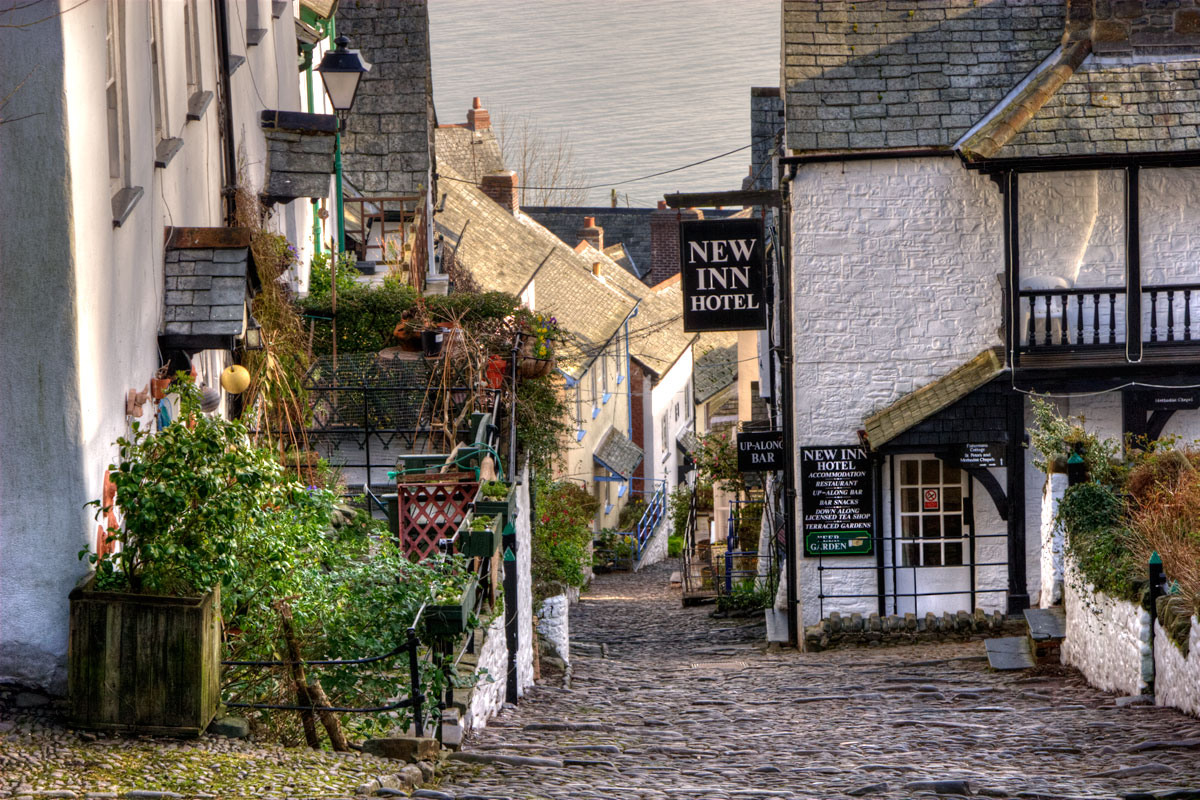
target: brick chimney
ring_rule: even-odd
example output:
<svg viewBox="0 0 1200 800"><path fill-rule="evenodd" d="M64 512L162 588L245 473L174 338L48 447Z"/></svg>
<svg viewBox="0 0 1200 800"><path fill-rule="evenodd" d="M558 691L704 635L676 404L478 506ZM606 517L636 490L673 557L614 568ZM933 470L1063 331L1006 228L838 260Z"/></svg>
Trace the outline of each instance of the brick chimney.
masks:
<svg viewBox="0 0 1200 800"><path fill-rule="evenodd" d="M1093 52L1100 55L1167 56L1200 54L1200 8L1180 0L1160 0L1154 3L1143 0L1067 0L1065 44L1084 39L1090 39Z"/></svg>
<svg viewBox="0 0 1200 800"><path fill-rule="evenodd" d="M585 217L583 226L577 232L577 236L579 240L587 242L597 249L602 251L604 248L604 239L603 228L596 225L594 217Z"/></svg>
<svg viewBox="0 0 1200 800"><path fill-rule="evenodd" d="M658 208L650 214L651 244L651 259L650 272L642 279L650 286L655 286L680 272L679 246L680 222L703 219L703 213L696 209L669 209L664 201L658 201Z"/></svg>
<svg viewBox="0 0 1200 800"><path fill-rule="evenodd" d="M500 170L484 176L481 183L480 188L485 194L511 213L515 214L519 210L518 199L518 176L513 170Z"/></svg>
<svg viewBox="0 0 1200 800"><path fill-rule="evenodd" d="M472 130L476 131L486 129L490 129L490 116L488 111L482 107L480 97L473 97L473 107L467 112L467 127Z"/></svg>

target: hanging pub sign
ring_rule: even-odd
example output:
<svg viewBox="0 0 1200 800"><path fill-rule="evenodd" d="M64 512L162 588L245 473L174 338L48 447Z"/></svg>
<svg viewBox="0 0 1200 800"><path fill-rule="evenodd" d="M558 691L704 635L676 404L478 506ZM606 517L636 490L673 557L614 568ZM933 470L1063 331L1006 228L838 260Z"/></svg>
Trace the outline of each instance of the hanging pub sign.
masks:
<svg viewBox="0 0 1200 800"><path fill-rule="evenodd" d="M742 432L737 435L737 467L739 472L757 472L782 470L784 466L783 432L779 430Z"/></svg>
<svg viewBox="0 0 1200 800"><path fill-rule="evenodd" d="M839 555L871 555L874 551L873 474L866 451L862 446L835 446L801 447L801 489L804 556Z"/></svg>
<svg viewBox="0 0 1200 800"><path fill-rule="evenodd" d="M764 238L762 221L758 219L688 220L681 223L680 248L684 330L688 332L750 330L766 329Z"/></svg>

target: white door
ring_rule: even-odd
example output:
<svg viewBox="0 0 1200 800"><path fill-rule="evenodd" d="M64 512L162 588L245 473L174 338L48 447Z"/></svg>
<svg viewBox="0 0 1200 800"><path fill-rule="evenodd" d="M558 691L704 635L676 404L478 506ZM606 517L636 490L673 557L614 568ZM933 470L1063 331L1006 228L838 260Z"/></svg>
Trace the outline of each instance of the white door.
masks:
<svg viewBox="0 0 1200 800"><path fill-rule="evenodd" d="M943 612L971 611L971 542L969 529L973 521L965 518L964 509L971 505L964 502L969 490L968 475L956 466L946 464L933 455L906 455L893 458L894 545L890 554L892 561L889 570L895 591L897 613L914 612L920 617L930 611L940 616Z"/></svg>

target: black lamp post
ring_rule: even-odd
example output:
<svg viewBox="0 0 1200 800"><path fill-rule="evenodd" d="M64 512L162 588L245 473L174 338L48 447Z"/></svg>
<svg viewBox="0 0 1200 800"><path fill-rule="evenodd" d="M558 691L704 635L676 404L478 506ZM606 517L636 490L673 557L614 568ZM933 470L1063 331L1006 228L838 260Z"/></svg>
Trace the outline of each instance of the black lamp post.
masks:
<svg viewBox="0 0 1200 800"><path fill-rule="evenodd" d="M344 128L362 77L372 66L361 57L360 51L348 49L349 39L343 35L335 39L336 48L325 53L316 71L320 72L329 100L341 122L336 142L335 155L339 253L345 251L345 228L343 202L341 149L340 144L340 130Z"/></svg>

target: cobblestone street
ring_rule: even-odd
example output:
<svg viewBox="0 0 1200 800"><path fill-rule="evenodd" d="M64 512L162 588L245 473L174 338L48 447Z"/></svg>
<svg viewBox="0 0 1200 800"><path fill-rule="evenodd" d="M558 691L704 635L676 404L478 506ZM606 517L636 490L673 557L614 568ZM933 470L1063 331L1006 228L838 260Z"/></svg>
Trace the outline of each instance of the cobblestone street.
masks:
<svg viewBox="0 0 1200 800"><path fill-rule="evenodd" d="M1042 667L1035 673L990 673L980 643L938 644L806 654L765 652L763 627L748 620L710 619L711 607L682 609L665 565L636 574L601 575L571 614L573 678L570 689L540 688L469 741L465 750L482 758L501 756L514 763L454 763L439 789L446 797L569 798L789 798L955 796L1046 798L1106 798L1183 788L1200 789L1200 722L1171 710L1136 704L1118 706L1113 696L1089 688L1077 675L1058 667Z"/></svg>

